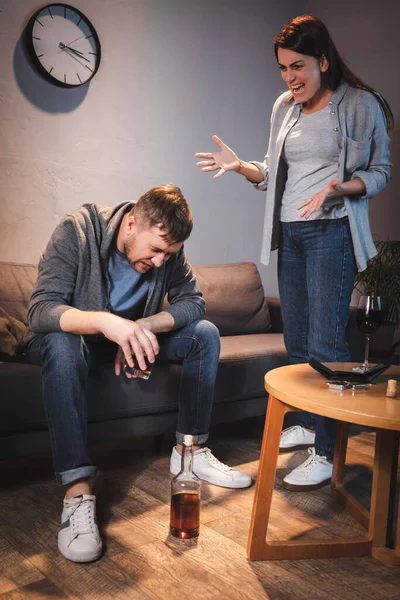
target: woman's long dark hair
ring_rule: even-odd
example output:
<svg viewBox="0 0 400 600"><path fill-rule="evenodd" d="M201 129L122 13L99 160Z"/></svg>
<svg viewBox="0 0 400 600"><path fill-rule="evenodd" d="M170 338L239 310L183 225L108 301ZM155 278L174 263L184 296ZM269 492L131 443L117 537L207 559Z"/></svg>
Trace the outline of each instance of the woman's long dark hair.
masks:
<svg viewBox="0 0 400 600"><path fill-rule="evenodd" d="M274 41L275 54L278 61L278 48L285 48L301 54L312 56L318 59L325 56L329 64L327 71L321 74L324 85L333 91L337 89L342 79L353 87L362 89L374 94L381 106L385 116L388 129L394 126L394 117L389 105L385 99L375 90L361 80L350 70L341 57L336 48L326 27L317 17L310 15L304 15L295 18L277 35Z"/></svg>

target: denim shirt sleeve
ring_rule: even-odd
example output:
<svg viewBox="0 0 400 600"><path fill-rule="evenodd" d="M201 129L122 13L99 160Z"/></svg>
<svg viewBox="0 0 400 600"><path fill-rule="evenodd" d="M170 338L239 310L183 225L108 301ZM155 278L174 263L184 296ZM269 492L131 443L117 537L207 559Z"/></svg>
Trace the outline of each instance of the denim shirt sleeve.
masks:
<svg viewBox="0 0 400 600"><path fill-rule="evenodd" d="M263 161L249 161L250 163L255 165L260 171L263 176L263 181L256 183L248 179L255 189L262 191L266 191L268 187L270 168L270 156L276 141L273 137L273 133L276 114L279 108L283 106L287 97L287 93L284 93L276 100L272 110L270 121L270 131L268 149Z"/></svg>
<svg viewBox="0 0 400 600"><path fill-rule="evenodd" d="M370 141L370 148L368 164L365 168L361 166L352 173L351 179L358 178L362 179L366 188L366 193L362 198L368 199L372 198L389 183L391 167L389 145L390 139L387 132L387 126L384 114L378 101L376 101L376 111L374 117L374 126Z"/></svg>
<svg viewBox="0 0 400 600"><path fill-rule="evenodd" d="M253 186L257 190L263 191L267 190L268 186L269 172L269 154L267 154L262 162L256 161L249 161L249 163L255 165L260 171L263 176L263 180L260 182L254 182L249 179L247 179Z"/></svg>
<svg viewBox="0 0 400 600"><path fill-rule="evenodd" d="M269 175L269 167L270 149L271 143L272 121L271 117L270 133L268 149L267 153L264 158L263 162L257 161L249 161L249 163L255 165L260 171L263 176L263 180L260 182L254 182L249 179L247 179L253 186L256 189L262 191L266 191L268 187Z"/></svg>

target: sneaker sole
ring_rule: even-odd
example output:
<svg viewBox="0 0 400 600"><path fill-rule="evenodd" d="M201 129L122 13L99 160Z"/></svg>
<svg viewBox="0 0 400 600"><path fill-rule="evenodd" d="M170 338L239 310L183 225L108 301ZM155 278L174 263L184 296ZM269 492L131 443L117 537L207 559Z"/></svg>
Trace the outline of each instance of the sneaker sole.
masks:
<svg viewBox="0 0 400 600"><path fill-rule="evenodd" d="M294 484L283 481L281 486L285 489L292 491L296 491L300 492L305 491L311 491L319 489L326 486L330 484L332 478L328 478L320 482L320 483L308 485L302 485Z"/></svg>
<svg viewBox="0 0 400 600"><path fill-rule="evenodd" d="M67 550L62 550L58 545L59 552L67 559L73 562L80 563L85 563L92 562L100 558L102 554L103 550L102 546L97 552L89 556L81 557L74 556L74 553L67 552L69 551Z"/></svg>
<svg viewBox="0 0 400 600"><path fill-rule="evenodd" d="M315 442L311 443L305 444L300 444L298 445L279 448L279 452L282 453L288 452L305 449L315 446Z"/></svg>
<svg viewBox="0 0 400 600"><path fill-rule="evenodd" d="M249 483L236 481L226 482L217 481L200 475L196 473L196 474L201 480L216 486L227 488L238 489L242 489L250 487L253 483L252 478ZM170 469L171 475L176 475L180 472L178 471L175 472Z"/></svg>

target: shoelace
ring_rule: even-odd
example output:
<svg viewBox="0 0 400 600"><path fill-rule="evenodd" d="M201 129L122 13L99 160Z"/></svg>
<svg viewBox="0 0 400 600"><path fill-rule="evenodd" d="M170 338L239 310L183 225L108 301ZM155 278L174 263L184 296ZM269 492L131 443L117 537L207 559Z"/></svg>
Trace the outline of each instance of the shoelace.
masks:
<svg viewBox="0 0 400 600"><path fill-rule="evenodd" d="M304 438L306 435L305 428L299 425L295 425L283 430L281 434L281 438L285 439L293 434L299 429L301 430L300 432Z"/></svg>
<svg viewBox="0 0 400 600"><path fill-rule="evenodd" d="M204 454L205 456L208 460L211 465L212 466L218 469L223 472L227 472L231 470L231 467L228 466L221 462L214 456L209 448L206 447L201 449L203 450L197 454Z"/></svg>
<svg viewBox="0 0 400 600"><path fill-rule="evenodd" d="M298 471L303 471L307 473L311 472L317 465L320 462L325 461L327 460L326 456L321 456L316 454L315 449L316 448L308 448L308 452L310 455L308 459L302 464L298 467L297 468Z"/></svg>
<svg viewBox="0 0 400 600"><path fill-rule="evenodd" d="M85 534L94 533L94 504L93 500L84 500L82 499L72 510L70 517L72 537L75 538L81 534Z"/></svg>
<svg viewBox="0 0 400 600"><path fill-rule="evenodd" d="M288 436L289 435L293 432L298 429L302 429L301 426L297 425L284 429L286 430L283 430L281 436L284 437Z"/></svg>

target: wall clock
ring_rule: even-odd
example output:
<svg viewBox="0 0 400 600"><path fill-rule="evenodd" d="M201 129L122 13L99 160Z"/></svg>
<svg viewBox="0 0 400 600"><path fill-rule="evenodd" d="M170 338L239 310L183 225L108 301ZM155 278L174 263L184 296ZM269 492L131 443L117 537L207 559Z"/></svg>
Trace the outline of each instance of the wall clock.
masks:
<svg viewBox="0 0 400 600"><path fill-rule="evenodd" d="M31 18L25 31L26 46L34 66L47 80L56 85L67 88L77 87L86 84L96 73L100 65L101 49L99 38L93 26L89 20L81 11L67 4L54 3L46 6L36 12Z"/></svg>

